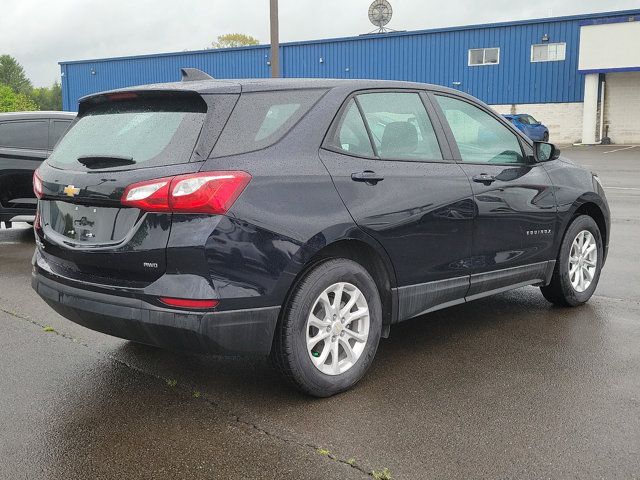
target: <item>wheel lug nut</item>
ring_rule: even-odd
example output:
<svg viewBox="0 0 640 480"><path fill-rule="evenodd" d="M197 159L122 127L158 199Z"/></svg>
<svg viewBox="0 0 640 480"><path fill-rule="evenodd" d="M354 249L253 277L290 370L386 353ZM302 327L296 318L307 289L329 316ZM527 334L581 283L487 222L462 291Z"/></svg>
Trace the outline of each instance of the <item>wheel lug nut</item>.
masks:
<svg viewBox="0 0 640 480"><path fill-rule="evenodd" d="M344 331L342 331L341 333L340 331L340 336L343 337L344 337Z"/></svg>
<svg viewBox="0 0 640 480"><path fill-rule="evenodd" d="M331 327L329 325L327 328L326 326L326 331L329 332L331 331Z"/></svg>

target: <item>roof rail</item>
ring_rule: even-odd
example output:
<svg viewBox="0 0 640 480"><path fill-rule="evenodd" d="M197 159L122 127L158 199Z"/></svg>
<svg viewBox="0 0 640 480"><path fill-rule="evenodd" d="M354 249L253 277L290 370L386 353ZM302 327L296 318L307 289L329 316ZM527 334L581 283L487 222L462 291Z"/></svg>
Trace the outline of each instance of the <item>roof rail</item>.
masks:
<svg viewBox="0 0 640 480"><path fill-rule="evenodd" d="M181 68L181 81L184 82L194 81L211 80L215 78L202 71L198 69L194 68Z"/></svg>

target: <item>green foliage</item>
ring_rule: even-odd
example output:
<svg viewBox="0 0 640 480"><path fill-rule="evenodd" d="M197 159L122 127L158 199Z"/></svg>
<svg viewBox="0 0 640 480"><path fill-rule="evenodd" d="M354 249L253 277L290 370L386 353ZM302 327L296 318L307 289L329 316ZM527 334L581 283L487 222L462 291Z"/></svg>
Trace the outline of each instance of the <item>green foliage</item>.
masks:
<svg viewBox="0 0 640 480"><path fill-rule="evenodd" d="M228 48L246 46L254 45L258 45L259 41L254 36L238 33L227 34L218 36L217 41L213 42L211 48L217 49L220 48Z"/></svg>
<svg viewBox="0 0 640 480"><path fill-rule="evenodd" d="M6 85L0 84L0 112L29 111L37 110L38 108L37 104L24 93L16 93L10 86Z"/></svg>
<svg viewBox="0 0 640 480"><path fill-rule="evenodd" d="M31 91L30 96L37 105L39 110L48 111L58 111L62 110L62 97L61 86L57 81L50 87L45 87L35 88Z"/></svg>
<svg viewBox="0 0 640 480"><path fill-rule="evenodd" d="M371 476L376 480L392 480L391 472L390 472L388 468L384 468L384 469L379 471L375 471L375 470L371 472Z"/></svg>
<svg viewBox="0 0 640 480"><path fill-rule="evenodd" d="M18 63L16 59L9 55L0 55L0 100L0 112L13 111L44 110L62 110L62 95L61 86L57 81L50 87L33 88L31 81L28 79L22 66Z"/></svg>
<svg viewBox="0 0 640 480"><path fill-rule="evenodd" d="M27 94L31 91L32 87L31 81L27 77L23 67L19 64L15 58L9 55L0 55L0 84L8 85L10 87L17 93Z"/></svg>
<svg viewBox="0 0 640 480"><path fill-rule="evenodd" d="M330 452L328 449L321 448L317 448L317 451L320 455L327 456L331 453Z"/></svg>

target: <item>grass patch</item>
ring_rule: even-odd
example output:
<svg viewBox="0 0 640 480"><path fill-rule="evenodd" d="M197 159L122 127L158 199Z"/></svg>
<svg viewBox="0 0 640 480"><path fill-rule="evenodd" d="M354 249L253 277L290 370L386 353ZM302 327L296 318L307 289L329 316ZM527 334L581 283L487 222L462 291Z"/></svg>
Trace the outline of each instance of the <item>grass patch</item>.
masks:
<svg viewBox="0 0 640 480"><path fill-rule="evenodd" d="M168 379L167 378L166 383L169 387L176 387L178 382L174 379Z"/></svg>
<svg viewBox="0 0 640 480"><path fill-rule="evenodd" d="M330 451L326 449L322 448L318 448L317 451L320 455L327 456L330 454Z"/></svg>
<svg viewBox="0 0 640 480"><path fill-rule="evenodd" d="M201 395L200 391L197 391L197 390L193 392L193 397L196 398L200 398L201 396Z"/></svg>
<svg viewBox="0 0 640 480"><path fill-rule="evenodd" d="M390 472L388 468L383 468L385 469L377 471L375 470L371 472L371 476L376 480L392 480L391 472Z"/></svg>
<svg viewBox="0 0 640 480"><path fill-rule="evenodd" d="M49 326L44 326L43 329L44 332L53 333L57 333L55 329L53 327Z"/></svg>

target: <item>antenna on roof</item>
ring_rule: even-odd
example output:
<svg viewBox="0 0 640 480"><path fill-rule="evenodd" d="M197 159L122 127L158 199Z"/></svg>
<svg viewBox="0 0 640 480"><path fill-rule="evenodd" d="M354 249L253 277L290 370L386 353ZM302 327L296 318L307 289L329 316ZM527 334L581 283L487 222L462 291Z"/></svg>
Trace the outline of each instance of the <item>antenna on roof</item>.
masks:
<svg viewBox="0 0 640 480"><path fill-rule="evenodd" d="M198 69L194 68L181 68L181 81L184 82L194 81L211 80L215 78L202 71Z"/></svg>

